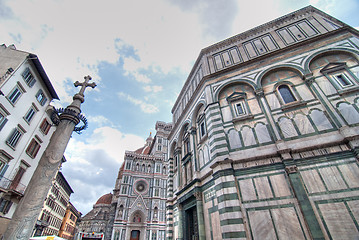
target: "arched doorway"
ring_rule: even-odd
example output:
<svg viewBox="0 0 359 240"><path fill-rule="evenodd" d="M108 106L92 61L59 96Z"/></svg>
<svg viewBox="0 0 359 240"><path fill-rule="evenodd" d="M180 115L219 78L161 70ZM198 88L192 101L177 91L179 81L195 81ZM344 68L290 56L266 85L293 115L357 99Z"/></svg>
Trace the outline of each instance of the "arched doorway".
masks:
<svg viewBox="0 0 359 240"><path fill-rule="evenodd" d="M130 240L139 240L140 238L140 231L138 230L132 230L131 233Z"/></svg>

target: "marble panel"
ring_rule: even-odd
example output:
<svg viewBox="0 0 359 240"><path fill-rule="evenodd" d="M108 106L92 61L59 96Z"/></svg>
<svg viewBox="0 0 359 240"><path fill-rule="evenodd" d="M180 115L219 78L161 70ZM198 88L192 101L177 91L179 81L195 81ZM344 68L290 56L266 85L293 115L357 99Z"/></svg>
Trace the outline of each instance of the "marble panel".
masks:
<svg viewBox="0 0 359 240"><path fill-rule="evenodd" d="M266 97L268 104L271 109L272 110L277 109L281 107L280 102L278 100L277 96L273 93L266 95Z"/></svg>
<svg viewBox="0 0 359 240"><path fill-rule="evenodd" d="M296 86L296 89L301 97L304 101L309 101L315 99L315 98L312 93L311 93L306 85L298 85L300 86Z"/></svg>
<svg viewBox="0 0 359 240"><path fill-rule="evenodd" d="M315 109L310 113L310 117L311 117L315 125L319 131L321 131L333 128L332 124L330 123L328 119L322 111Z"/></svg>
<svg viewBox="0 0 359 240"><path fill-rule="evenodd" d="M240 140L238 132L235 130L230 130L228 134L228 137L231 150L232 149L234 149L242 147L241 140Z"/></svg>
<svg viewBox="0 0 359 240"><path fill-rule="evenodd" d="M253 237L254 240L270 240L277 239L274 228L269 211L270 210L263 210L259 211L249 211L248 213L250 225L252 231Z"/></svg>
<svg viewBox="0 0 359 240"><path fill-rule="evenodd" d="M215 213L210 214L212 224L211 227L212 232L213 236L213 239L222 239L222 232L220 226L220 222L219 213L217 212L213 212Z"/></svg>
<svg viewBox="0 0 359 240"><path fill-rule="evenodd" d="M270 142L272 141L267 128L265 124L261 123L260 123L256 125L255 130L259 143L263 143Z"/></svg>
<svg viewBox="0 0 359 240"><path fill-rule="evenodd" d="M317 171L318 170L312 169L314 170L301 171L300 173L307 189L309 193L315 193L322 192L326 191L326 189Z"/></svg>
<svg viewBox="0 0 359 240"><path fill-rule="evenodd" d="M347 203L350 209L350 210L354 217L357 222L359 222L359 200L355 200L353 201L348 201Z"/></svg>
<svg viewBox="0 0 359 240"><path fill-rule="evenodd" d="M231 110L229 106L222 108L222 113L223 121L226 122L232 121L233 118Z"/></svg>
<svg viewBox="0 0 359 240"><path fill-rule="evenodd" d="M348 103L340 103L338 107L338 109L343 117L349 125L350 124L354 124L359 123L359 114L357 110L350 104Z"/></svg>
<svg viewBox="0 0 359 240"><path fill-rule="evenodd" d="M315 80L324 94L328 96L329 95L336 94L337 92L337 91L329 81L326 77L322 76L324 77L315 78L317 79Z"/></svg>
<svg viewBox="0 0 359 240"><path fill-rule="evenodd" d="M256 197L255 189L253 183L251 179L247 179L243 180L239 180L239 185L242 198L242 202L243 201L257 200L257 195Z"/></svg>
<svg viewBox="0 0 359 240"><path fill-rule="evenodd" d="M284 138L288 138L297 136L298 135L292 122L290 119L284 117L279 120L279 125L281 130L284 137Z"/></svg>
<svg viewBox="0 0 359 240"><path fill-rule="evenodd" d="M302 135L311 133L315 132L315 131L312 125L308 119L304 114L296 114L294 118L295 123L299 130L299 131Z"/></svg>
<svg viewBox="0 0 359 240"><path fill-rule="evenodd" d="M294 208L295 207L286 207L288 208L283 208L271 209L273 220L276 230L279 239L282 240L286 239L291 240L298 239L306 239L302 230L298 217Z"/></svg>
<svg viewBox="0 0 359 240"><path fill-rule="evenodd" d="M241 130L242 138L245 146L251 146L256 144L256 142L252 129L250 127L244 126Z"/></svg>
<svg viewBox="0 0 359 240"><path fill-rule="evenodd" d="M260 199L264 199L273 198L272 190L271 190L268 179L267 177L257 177L259 178L254 178L255 187L256 187L259 200Z"/></svg>
<svg viewBox="0 0 359 240"><path fill-rule="evenodd" d="M320 204L319 207L326 225L333 240L334 239L347 240L351 240L356 239L359 235L358 231L344 203L339 201L338 203L334 203Z"/></svg>
<svg viewBox="0 0 359 240"><path fill-rule="evenodd" d="M253 115L257 114L261 114L262 112L262 111L259 105L257 100L256 99L252 99L248 101L249 108L250 110Z"/></svg>
<svg viewBox="0 0 359 240"><path fill-rule="evenodd" d="M346 182L350 188L355 188L359 187L359 169L357 164L355 163L351 163L349 164L343 165L339 165L338 167L342 173L343 176Z"/></svg>
<svg viewBox="0 0 359 240"><path fill-rule="evenodd" d="M326 168L322 168L318 169L318 170L321 175L322 179L323 179L325 184L329 191L339 190L342 189L346 189L347 187L345 184L345 183L339 172L339 170L335 167L324 167Z"/></svg>
<svg viewBox="0 0 359 240"><path fill-rule="evenodd" d="M291 194L287 181L287 180L284 175L285 174L280 174L276 175L273 175L269 177L274 193L275 197L281 197L290 196Z"/></svg>

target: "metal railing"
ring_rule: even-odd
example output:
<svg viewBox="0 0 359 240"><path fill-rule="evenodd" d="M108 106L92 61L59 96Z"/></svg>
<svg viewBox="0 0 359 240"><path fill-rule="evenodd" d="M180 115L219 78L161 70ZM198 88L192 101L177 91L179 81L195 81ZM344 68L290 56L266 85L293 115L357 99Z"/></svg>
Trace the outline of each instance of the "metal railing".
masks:
<svg viewBox="0 0 359 240"><path fill-rule="evenodd" d="M13 183L13 180L7 179L9 178L1 177L0 180L0 189L2 189L4 191L11 191L11 190L20 194L23 195L25 191L26 187L26 185L19 183Z"/></svg>

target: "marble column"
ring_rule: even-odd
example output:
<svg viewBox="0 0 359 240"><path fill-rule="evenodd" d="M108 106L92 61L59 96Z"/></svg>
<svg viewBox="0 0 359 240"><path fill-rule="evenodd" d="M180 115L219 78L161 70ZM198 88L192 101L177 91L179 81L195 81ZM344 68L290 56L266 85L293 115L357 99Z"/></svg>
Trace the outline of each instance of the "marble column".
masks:
<svg viewBox="0 0 359 240"><path fill-rule="evenodd" d="M197 216L198 226L199 240L205 240L206 238L204 220L204 214L202 198L202 193L200 192L195 192L194 195L196 199L196 204Z"/></svg>
<svg viewBox="0 0 359 240"><path fill-rule="evenodd" d="M4 239L14 240L17 239L27 240L31 237L36 221L41 211L44 202L51 187L52 180L54 179L59 168L62 162L63 155L72 133L75 127L81 120L81 111L80 106L84 101L84 94L85 88L89 86L93 88L97 85L94 83L89 84L90 76L86 76L83 83L76 82L74 86L82 86L79 93L75 94L73 98L73 102L63 111L58 120L58 125L50 140L50 141L40 160L38 165L25 191L24 196L19 203L14 213L11 221L4 235Z"/></svg>

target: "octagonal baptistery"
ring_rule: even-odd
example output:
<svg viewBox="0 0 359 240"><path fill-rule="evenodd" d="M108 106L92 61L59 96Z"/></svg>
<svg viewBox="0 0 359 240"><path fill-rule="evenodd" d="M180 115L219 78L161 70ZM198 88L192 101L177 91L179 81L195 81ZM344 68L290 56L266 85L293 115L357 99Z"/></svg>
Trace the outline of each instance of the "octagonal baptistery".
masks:
<svg viewBox="0 0 359 240"><path fill-rule="evenodd" d="M304 8L210 46L202 50L172 109L174 127L168 137L169 143L168 159L169 169L166 239L287 239L341 239L353 239L358 236L359 202L359 170L357 160L359 151L359 31L311 6Z"/></svg>

